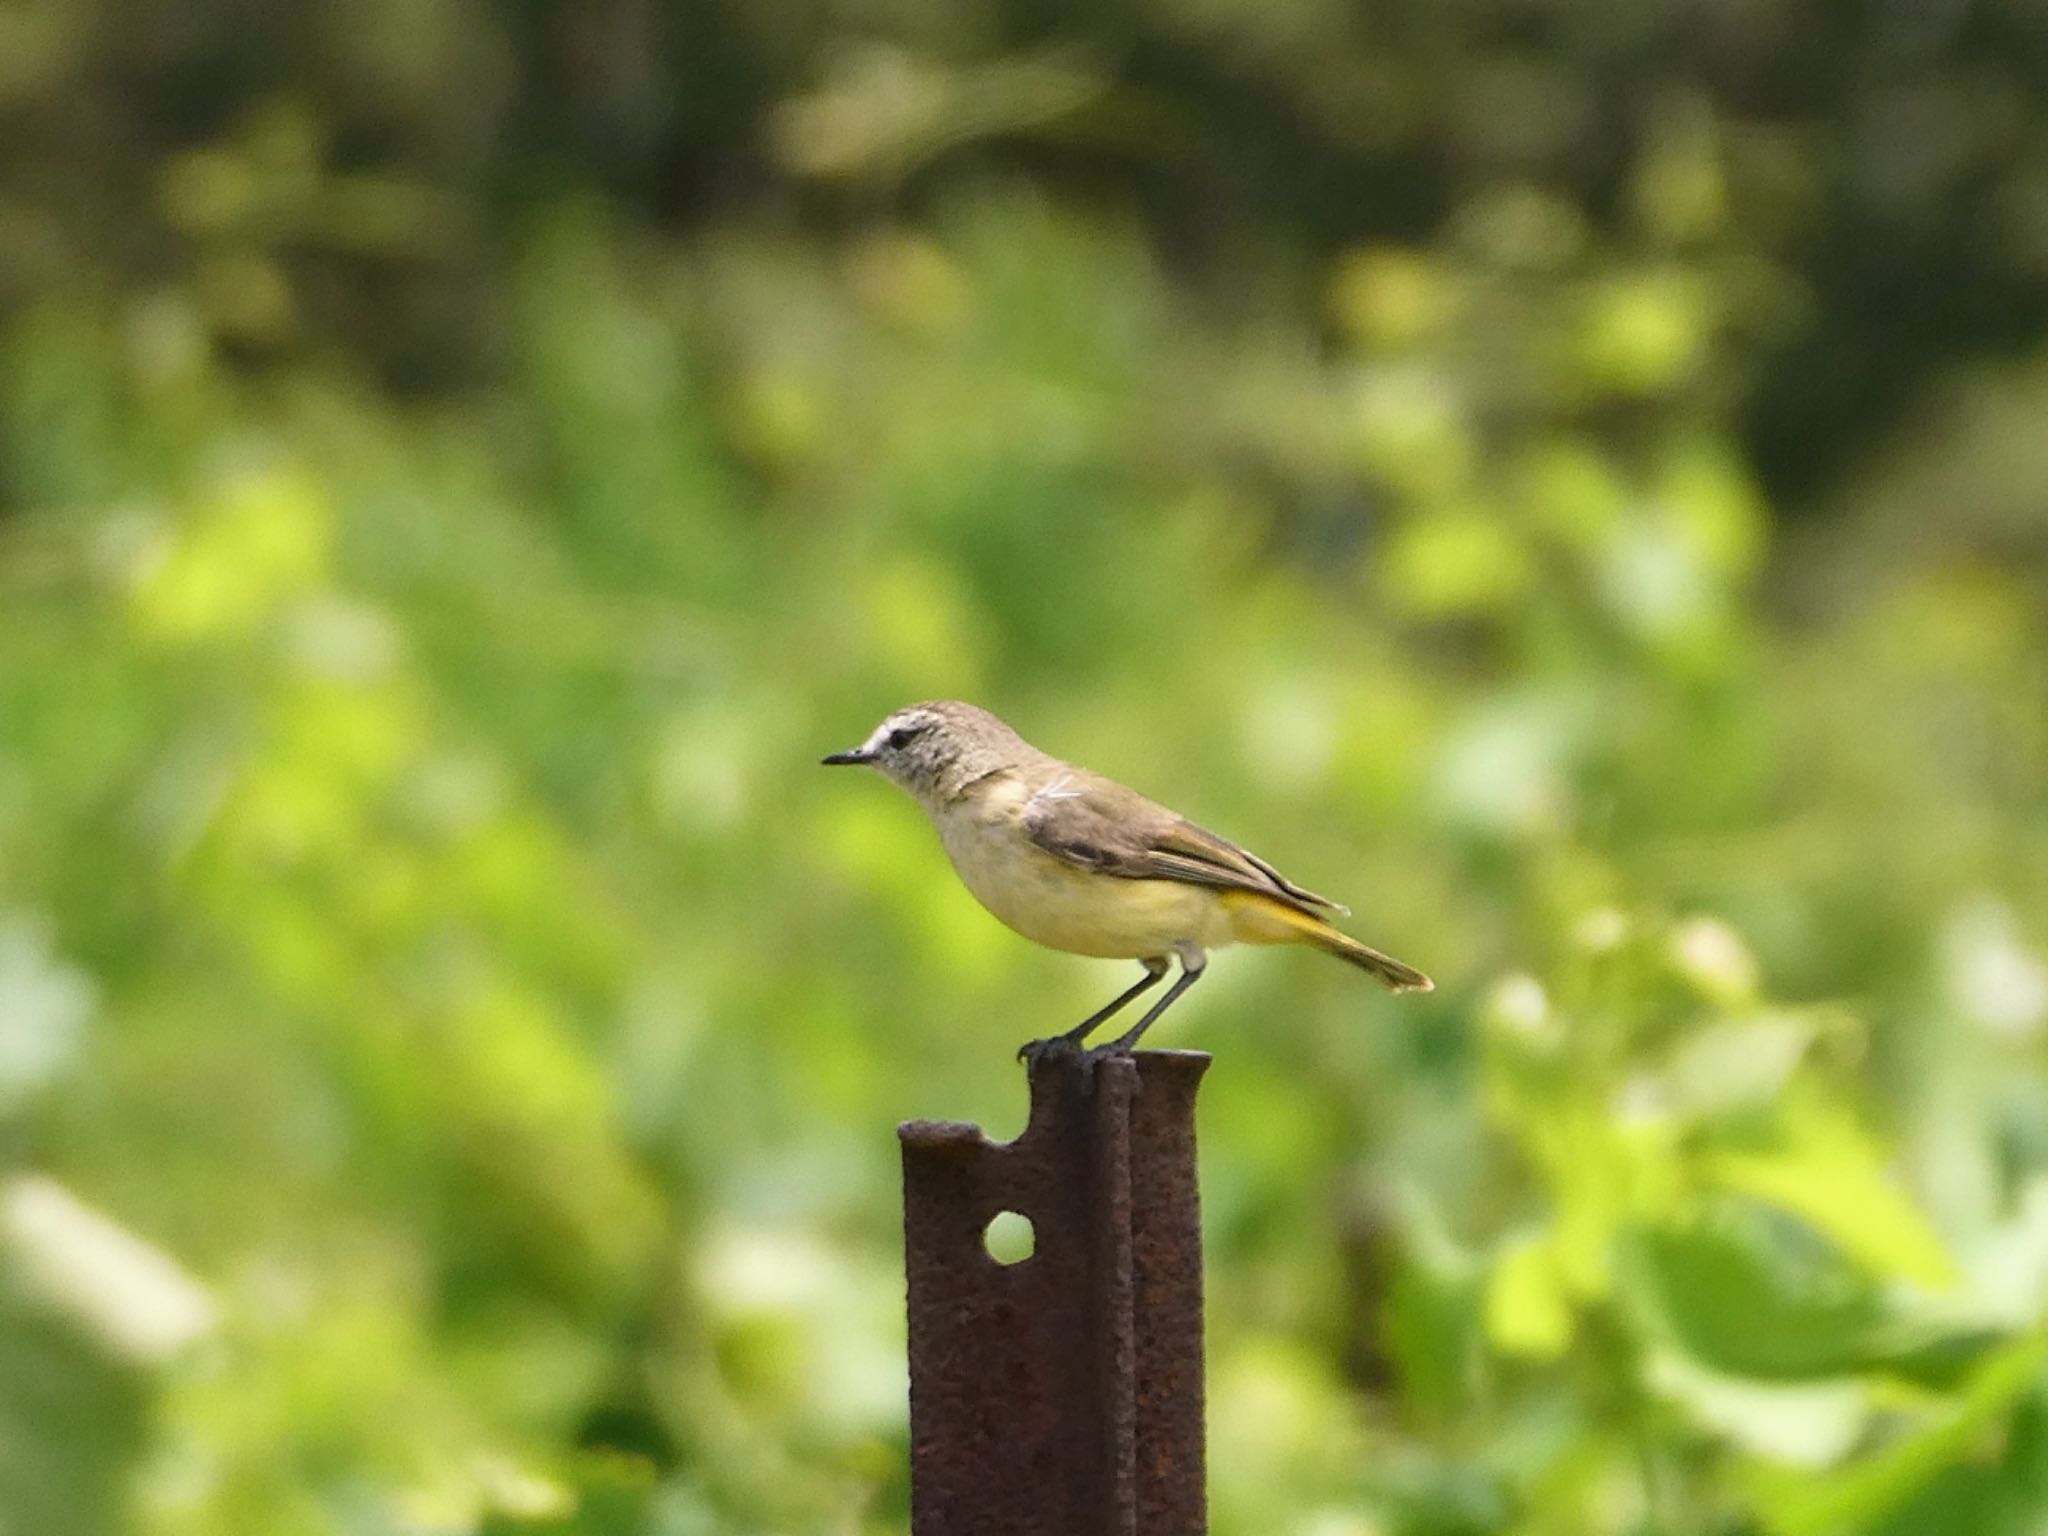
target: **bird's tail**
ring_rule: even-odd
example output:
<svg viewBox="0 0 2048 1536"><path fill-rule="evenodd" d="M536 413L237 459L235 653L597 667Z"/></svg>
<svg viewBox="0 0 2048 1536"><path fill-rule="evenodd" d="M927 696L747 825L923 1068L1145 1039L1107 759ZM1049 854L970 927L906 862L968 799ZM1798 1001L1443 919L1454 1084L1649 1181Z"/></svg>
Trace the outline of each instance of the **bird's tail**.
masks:
<svg viewBox="0 0 2048 1536"><path fill-rule="evenodd" d="M1251 892L1230 892L1226 898L1231 911L1234 936L1241 942L1258 944L1307 943L1356 965L1396 992L1433 990L1434 984L1428 975L1356 940L1321 919L1278 900Z"/></svg>

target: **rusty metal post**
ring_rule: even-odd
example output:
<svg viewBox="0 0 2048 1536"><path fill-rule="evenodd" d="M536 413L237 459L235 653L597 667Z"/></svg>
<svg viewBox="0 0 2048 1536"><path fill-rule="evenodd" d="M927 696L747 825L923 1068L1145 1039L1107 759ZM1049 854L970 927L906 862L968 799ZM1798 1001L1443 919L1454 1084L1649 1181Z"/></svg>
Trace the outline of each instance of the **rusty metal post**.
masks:
<svg viewBox="0 0 2048 1536"><path fill-rule="evenodd" d="M1047 1058L1032 1072L1029 1124L1016 1142L995 1144L973 1125L910 1121L899 1128L904 1163L911 1395L912 1536L1197 1536L1206 1531L1202 1282L1193 1116L1196 1091L1210 1058L1197 1052L1142 1052L1085 1066L1076 1059ZM1034 1225L1035 1250L1007 1267L987 1254L984 1229L1002 1211L1020 1212Z"/></svg>

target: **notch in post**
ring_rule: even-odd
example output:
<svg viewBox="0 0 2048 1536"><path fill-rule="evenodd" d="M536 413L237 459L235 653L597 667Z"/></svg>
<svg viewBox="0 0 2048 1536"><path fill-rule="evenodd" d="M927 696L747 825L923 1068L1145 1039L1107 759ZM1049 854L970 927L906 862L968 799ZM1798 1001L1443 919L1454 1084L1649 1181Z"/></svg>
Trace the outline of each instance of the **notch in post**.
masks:
<svg viewBox="0 0 2048 1536"><path fill-rule="evenodd" d="M1202 1052L1146 1052L1085 1063L1074 1057L1044 1057L1030 1074L1030 1120L1017 1141L997 1145L974 1126L921 1121L902 1124L911 1393L912 1536L1201 1536L1206 1530L1202 1277L1194 1127L1194 1097L1211 1058ZM986 1251L984 1231L1005 1210L1031 1222L1035 1245L1030 1256L1005 1266Z"/></svg>

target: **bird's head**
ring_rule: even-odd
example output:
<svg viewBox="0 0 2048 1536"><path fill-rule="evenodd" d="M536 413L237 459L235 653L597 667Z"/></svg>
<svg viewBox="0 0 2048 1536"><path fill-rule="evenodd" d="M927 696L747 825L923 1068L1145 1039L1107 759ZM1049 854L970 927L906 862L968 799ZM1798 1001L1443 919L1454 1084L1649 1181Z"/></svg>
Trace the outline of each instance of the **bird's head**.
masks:
<svg viewBox="0 0 2048 1536"><path fill-rule="evenodd" d="M899 708L879 723L860 747L823 757L825 765L860 764L870 765L923 801L935 800L992 770L1013 766L1032 750L999 718L976 706L956 701L935 701Z"/></svg>

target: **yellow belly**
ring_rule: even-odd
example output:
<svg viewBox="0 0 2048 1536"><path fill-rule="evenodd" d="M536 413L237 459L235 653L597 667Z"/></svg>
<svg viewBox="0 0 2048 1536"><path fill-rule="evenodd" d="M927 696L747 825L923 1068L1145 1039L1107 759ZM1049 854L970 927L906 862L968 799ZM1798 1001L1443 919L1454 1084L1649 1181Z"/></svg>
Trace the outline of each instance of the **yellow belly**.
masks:
<svg viewBox="0 0 2048 1536"><path fill-rule="evenodd" d="M1170 954L1177 943L1192 943L1208 950L1232 941L1231 920L1220 890L1172 881L1127 879L1082 869L1040 849L996 806L977 814L961 810L939 821L942 842L960 878L980 903L1011 929L1047 947L1090 956L1143 959Z"/></svg>

